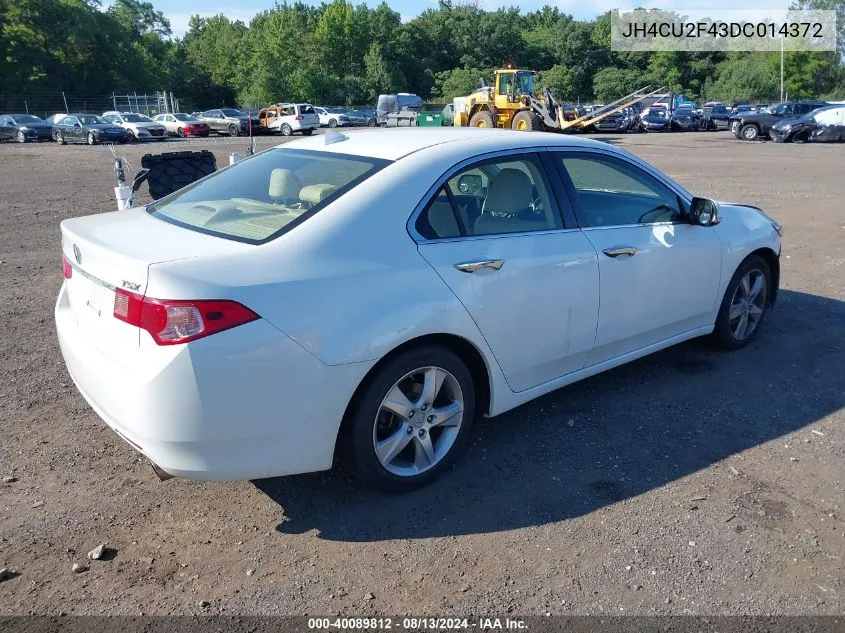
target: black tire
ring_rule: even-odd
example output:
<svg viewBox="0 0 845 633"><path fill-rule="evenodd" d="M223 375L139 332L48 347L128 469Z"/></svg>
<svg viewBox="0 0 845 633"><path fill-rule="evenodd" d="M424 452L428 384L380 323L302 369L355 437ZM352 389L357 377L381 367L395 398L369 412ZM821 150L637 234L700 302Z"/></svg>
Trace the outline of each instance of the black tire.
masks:
<svg viewBox="0 0 845 633"><path fill-rule="evenodd" d="M205 150L200 152L183 151L158 154L148 154L142 157L141 167L150 170L147 175L147 181L150 195L155 201L216 171L216 159L211 152Z"/></svg>
<svg viewBox="0 0 845 633"><path fill-rule="evenodd" d="M231 124L228 128L228 132L230 137L235 137L240 135L240 126L236 124Z"/></svg>
<svg viewBox="0 0 845 633"><path fill-rule="evenodd" d="M469 125L471 127L486 128L494 128L495 126L493 115L489 111L484 110L477 112L470 118Z"/></svg>
<svg viewBox="0 0 845 633"><path fill-rule="evenodd" d="M304 129L306 130L302 130L302 135L306 136L310 136L313 134L314 130L312 129Z"/></svg>
<svg viewBox="0 0 845 633"><path fill-rule="evenodd" d="M17 142L22 144L27 142L26 141L26 137L23 131L19 130L16 137Z"/></svg>
<svg viewBox="0 0 845 633"><path fill-rule="evenodd" d="M714 331L710 336L710 341L714 346L727 350L735 350L746 346L759 332L765 320L766 314L771 305L772 289L772 276L770 268L765 259L758 255L752 255L742 262L733 276L725 292L716 321ZM765 295L762 300L763 310L752 331L742 337L737 337L731 325L732 321L730 314L732 305L737 294L738 288L746 276L750 274L754 276L753 272L760 272L764 281L763 291Z"/></svg>
<svg viewBox="0 0 845 633"><path fill-rule="evenodd" d="M286 123L285 123L281 125L280 131L283 136L290 136L292 133L292 129L290 125Z"/></svg>
<svg viewBox="0 0 845 633"><path fill-rule="evenodd" d="M527 110L521 110L514 115L511 126L513 130L528 131L540 131L542 124L541 118L534 113Z"/></svg>
<svg viewBox="0 0 845 633"><path fill-rule="evenodd" d="M58 144L61 145L65 145L65 140L62 132L58 131L57 131L55 135L55 139Z"/></svg>
<svg viewBox="0 0 845 633"><path fill-rule="evenodd" d="M328 125L329 128L333 128L337 127L337 120L333 118L329 120Z"/></svg>
<svg viewBox="0 0 845 633"><path fill-rule="evenodd" d="M344 421L344 445L349 462L356 477L367 486L391 493L409 492L429 483L449 468L466 444L475 414L475 387L471 372L457 354L441 346L424 346L401 353L385 363L365 384L358 394ZM376 454L374 444L374 432L382 402L391 388L406 374L422 367L438 367L446 370L456 379L463 396L463 418L455 440L441 460L421 473L413 476L402 476L389 472L382 464Z"/></svg>
<svg viewBox="0 0 845 633"><path fill-rule="evenodd" d="M96 144L96 138L93 132L89 132L87 136L87 144L92 146Z"/></svg>
<svg viewBox="0 0 845 633"><path fill-rule="evenodd" d="M176 135L181 138L184 138L185 135L184 128L180 127L177 130Z"/></svg>
<svg viewBox="0 0 845 633"><path fill-rule="evenodd" d="M377 124L375 119L368 119L367 124L368 127L376 127Z"/></svg>
<svg viewBox="0 0 845 633"><path fill-rule="evenodd" d="M129 143L133 143L137 141L137 137L135 135L132 131L133 130L127 130L127 139Z"/></svg>
<svg viewBox="0 0 845 633"><path fill-rule="evenodd" d="M742 140L753 141L757 140L760 135L760 131L759 127L755 124L745 124L740 128L739 132L739 136Z"/></svg>

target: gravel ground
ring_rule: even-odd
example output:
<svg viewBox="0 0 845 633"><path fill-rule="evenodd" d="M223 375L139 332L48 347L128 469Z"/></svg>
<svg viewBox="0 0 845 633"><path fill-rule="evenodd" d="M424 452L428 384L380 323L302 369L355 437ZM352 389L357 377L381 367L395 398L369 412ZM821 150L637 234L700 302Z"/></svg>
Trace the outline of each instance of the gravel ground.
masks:
<svg viewBox="0 0 845 633"><path fill-rule="evenodd" d="M60 359L51 312L61 281L58 226L63 218L114 209L112 163L104 147L0 144L0 570L0 614L472 614L845 614L843 498L845 423L845 213L842 169L845 147L736 142L726 133L701 134L601 136L652 162L697 194L759 205L785 226L782 289L776 309L753 344L737 353L717 353L694 341L577 384L474 427L471 444L461 463L430 487L411 495L388 497L359 489L343 470L270 480L221 484L155 479L147 463L95 416L72 385ZM245 149L244 138L168 143L166 147L209 147L225 165L229 152ZM122 147L135 169L145 151L163 151L164 147ZM107 547L101 560L86 560L86 554L102 543ZM74 562L90 567L73 573Z"/></svg>

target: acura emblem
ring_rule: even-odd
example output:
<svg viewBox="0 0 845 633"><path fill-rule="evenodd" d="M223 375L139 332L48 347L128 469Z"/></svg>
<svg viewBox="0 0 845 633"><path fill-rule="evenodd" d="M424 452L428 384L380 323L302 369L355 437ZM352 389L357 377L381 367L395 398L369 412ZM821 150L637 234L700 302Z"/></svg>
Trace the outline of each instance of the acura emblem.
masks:
<svg viewBox="0 0 845 633"><path fill-rule="evenodd" d="M74 257L78 265L81 265L81 252L79 248L76 244L75 245L74 243L73 248Z"/></svg>

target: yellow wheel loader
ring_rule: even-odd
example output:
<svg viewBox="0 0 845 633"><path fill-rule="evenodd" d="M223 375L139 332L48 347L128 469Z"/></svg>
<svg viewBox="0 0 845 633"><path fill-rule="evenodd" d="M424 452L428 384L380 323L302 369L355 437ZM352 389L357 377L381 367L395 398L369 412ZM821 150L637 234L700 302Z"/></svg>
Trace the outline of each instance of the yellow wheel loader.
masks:
<svg viewBox="0 0 845 633"><path fill-rule="evenodd" d="M465 112L455 116L454 125L484 128L502 128L523 131L565 131L582 129L641 100L660 92L663 88L649 92L649 86L611 103L588 116L582 116L576 109L558 104L548 89L544 89L538 99L535 90L535 71L508 68L496 70L494 86L488 86L482 79L482 87L465 98Z"/></svg>

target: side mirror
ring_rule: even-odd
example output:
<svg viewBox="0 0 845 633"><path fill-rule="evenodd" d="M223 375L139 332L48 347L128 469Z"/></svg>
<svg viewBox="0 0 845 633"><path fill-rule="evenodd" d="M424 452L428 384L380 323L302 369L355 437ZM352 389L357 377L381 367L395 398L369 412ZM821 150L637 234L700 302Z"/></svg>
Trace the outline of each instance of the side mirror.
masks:
<svg viewBox="0 0 845 633"><path fill-rule="evenodd" d="M460 193L470 195L474 194L480 190L482 186L482 179L480 175L474 174L463 174L458 181L458 188Z"/></svg>
<svg viewBox="0 0 845 633"><path fill-rule="evenodd" d="M718 206L715 201L706 198L694 197L691 204L690 213L690 224L705 227L716 225L720 222L720 217L718 211Z"/></svg>

